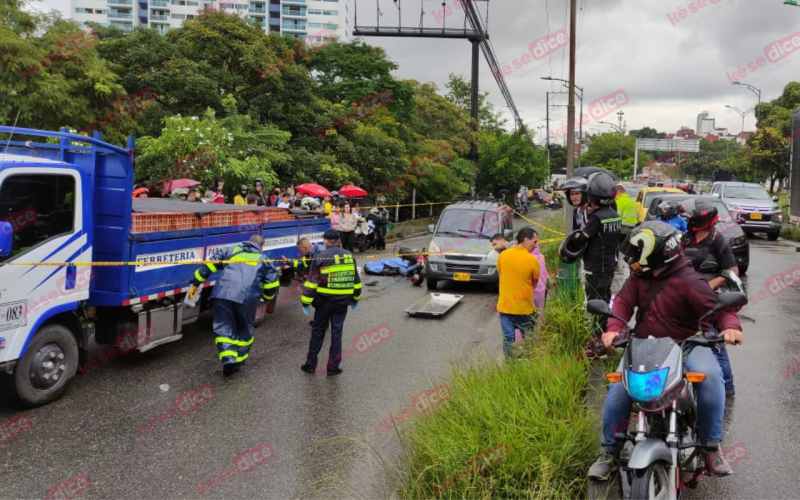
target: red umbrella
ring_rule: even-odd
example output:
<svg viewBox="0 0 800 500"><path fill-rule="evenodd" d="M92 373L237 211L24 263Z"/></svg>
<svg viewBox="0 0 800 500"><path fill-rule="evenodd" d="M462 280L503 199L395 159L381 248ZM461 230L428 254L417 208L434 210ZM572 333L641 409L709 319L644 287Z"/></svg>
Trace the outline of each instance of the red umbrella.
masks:
<svg viewBox="0 0 800 500"><path fill-rule="evenodd" d="M195 180L189 179L180 179L176 180L167 181L162 188L162 195L167 195L176 189L185 188L201 184L200 182Z"/></svg>
<svg viewBox="0 0 800 500"><path fill-rule="evenodd" d="M345 185L339 190L339 194L345 196L349 198L360 197L365 197L369 194L363 189L353 185Z"/></svg>
<svg viewBox="0 0 800 500"><path fill-rule="evenodd" d="M315 197L320 197L331 196L331 193L325 188L317 184L311 183L306 183L295 187L295 192L302 194L308 194Z"/></svg>

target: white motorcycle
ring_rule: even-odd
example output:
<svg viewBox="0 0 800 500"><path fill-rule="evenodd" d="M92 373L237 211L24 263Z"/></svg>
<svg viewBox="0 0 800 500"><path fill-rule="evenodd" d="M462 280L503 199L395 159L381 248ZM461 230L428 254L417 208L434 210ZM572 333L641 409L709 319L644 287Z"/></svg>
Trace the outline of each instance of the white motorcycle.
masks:
<svg viewBox="0 0 800 500"><path fill-rule="evenodd" d="M377 236L375 232L375 225L373 221L368 221L363 217L359 217L355 232L355 246L362 253L376 246L377 240Z"/></svg>

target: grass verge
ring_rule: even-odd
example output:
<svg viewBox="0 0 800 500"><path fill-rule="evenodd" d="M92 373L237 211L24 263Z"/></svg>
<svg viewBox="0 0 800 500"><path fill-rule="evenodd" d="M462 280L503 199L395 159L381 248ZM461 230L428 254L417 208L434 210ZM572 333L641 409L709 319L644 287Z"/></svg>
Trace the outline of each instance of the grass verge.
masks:
<svg viewBox="0 0 800 500"><path fill-rule="evenodd" d="M800 241L800 227L798 227L787 225L782 225L780 236L785 239L795 241Z"/></svg>
<svg viewBox="0 0 800 500"><path fill-rule="evenodd" d="M537 338L526 341L519 359L499 364L488 360L474 363L465 369L454 369L452 380L448 382L452 395L447 404L441 405L426 418L419 420L411 431L402 438L407 460L407 472L398 488L400 496L406 498L585 498L585 472L597 449L596 417L585 407L586 391L589 375L583 351L589 336L584 313L582 292L579 287L578 297L551 293L545 307L545 323ZM551 269L557 262L555 242L542 248ZM559 229L559 216L545 221L546 226Z"/></svg>

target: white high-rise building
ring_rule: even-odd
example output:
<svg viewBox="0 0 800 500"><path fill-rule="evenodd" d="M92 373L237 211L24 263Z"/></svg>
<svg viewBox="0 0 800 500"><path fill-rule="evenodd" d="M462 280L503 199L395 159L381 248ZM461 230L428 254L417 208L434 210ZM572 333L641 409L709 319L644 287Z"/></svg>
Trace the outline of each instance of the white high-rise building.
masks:
<svg viewBox="0 0 800 500"><path fill-rule="evenodd" d="M297 38L311 37L325 29L331 30L337 39L343 41L349 40L349 12L347 0L234 0L230 2L222 2L202 0L70 0L70 18L81 24L91 21L106 26L114 26L127 31L139 26L157 29L162 34L173 28L180 27L185 20L195 18L205 8L234 13L259 25L268 33L276 32Z"/></svg>
<svg viewBox="0 0 800 500"><path fill-rule="evenodd" d="M714 133L715 127L715 119L710 117L708 111L704 111L697 116L697 121L696 134L700 136L704 136L708 134Z"/></svg>

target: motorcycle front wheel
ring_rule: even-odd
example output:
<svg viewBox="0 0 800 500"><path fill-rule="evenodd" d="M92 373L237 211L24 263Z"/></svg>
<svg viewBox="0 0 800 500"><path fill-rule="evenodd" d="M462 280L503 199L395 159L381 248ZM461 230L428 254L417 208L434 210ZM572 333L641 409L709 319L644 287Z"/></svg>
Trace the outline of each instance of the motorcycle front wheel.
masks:
<svg viewBox="0 0 800 500"><path fill-rule="evenodd" d="M631 500L644 500L667 499L673 497L670 490L676 488L669 483L668 464L663 461L656 461L645 469L633 471L633 475L630 496Z"/></svg>
<svg viewBox="0 0 800 500"><path fill-rule="evenodd" d="M357 236L355 244L356 248L358 248L359 252L363 253L366 249L366 238L363 234Z"/></svg>

